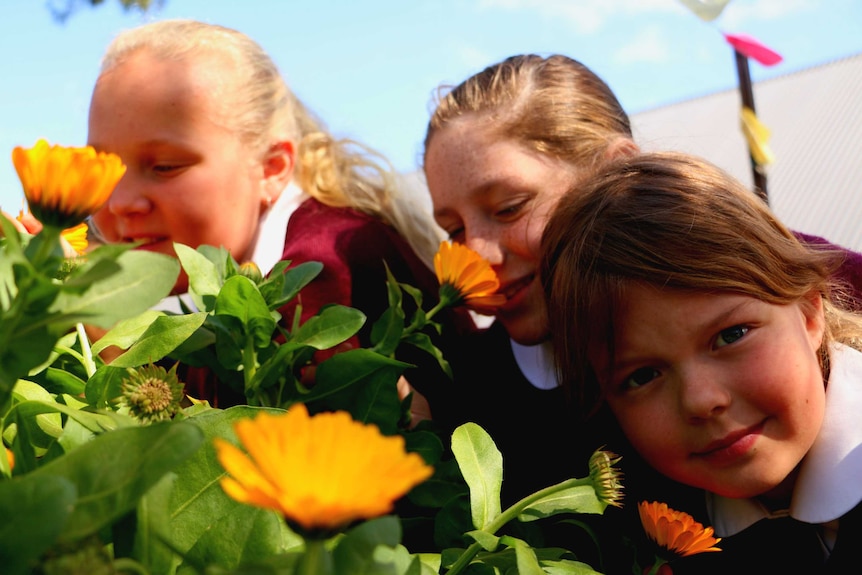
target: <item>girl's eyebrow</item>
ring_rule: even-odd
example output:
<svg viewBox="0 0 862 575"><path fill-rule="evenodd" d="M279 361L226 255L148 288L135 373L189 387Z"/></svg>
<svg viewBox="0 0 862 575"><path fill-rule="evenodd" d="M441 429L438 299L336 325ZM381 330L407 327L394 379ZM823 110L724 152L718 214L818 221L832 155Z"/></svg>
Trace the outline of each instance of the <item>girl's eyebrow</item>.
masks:
<svg viewBox="0 0 862 575"><path fill-rule="evenodd" d="M748 299L736 303L714 315L710 316L707 320L701 322L692 330L699 333L705 331L710 332L716 330L721 326L726 324L744 308L749 306L756 302ZM626 357L624 353L619 353L623 346L617 346L613 362L610 366L610 373L614 375L621 371L627 371L633 365L638 365L648 360L650 356L638 356Z"/></svg>

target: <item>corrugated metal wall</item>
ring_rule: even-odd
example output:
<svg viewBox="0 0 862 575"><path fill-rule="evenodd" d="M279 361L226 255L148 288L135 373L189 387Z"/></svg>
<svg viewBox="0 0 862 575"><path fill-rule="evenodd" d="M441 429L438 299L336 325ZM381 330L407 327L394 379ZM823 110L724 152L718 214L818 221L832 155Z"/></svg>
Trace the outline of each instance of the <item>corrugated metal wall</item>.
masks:
<svg viewBox="0 0 862 575"><path fill-rule="evenodd" d="M771 131L770 145L777 160L767 168L767 190L771 208L791 229L824 237L833 242L856 251L862 251L862 53L853 56L757 83L753 87L757 116ZM685 151L701 155L729 171L753 188L750 162L739 119L741 101L737 89L726 91L632 115L635 140L646 150L668 149Z"/></svg>

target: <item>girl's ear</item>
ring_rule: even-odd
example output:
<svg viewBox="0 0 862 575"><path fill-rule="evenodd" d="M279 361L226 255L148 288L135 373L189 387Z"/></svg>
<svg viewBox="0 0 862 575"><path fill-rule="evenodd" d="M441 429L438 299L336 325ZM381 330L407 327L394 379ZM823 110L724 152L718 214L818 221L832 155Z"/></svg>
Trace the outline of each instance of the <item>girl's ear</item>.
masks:
<svg viewBox="0 0 862 575"><path fill-rule="evenodd" d="M278 198L283 190L292 179L295 167L296 155L295 146L292 141L281 141L272 145L263 157L263 177L261 193L261 200L265 207L272 205Z"/></svg>
<svg viewBox="0 0 862 575"><path fill-rule="evenodd" d="M825 331L825 316L823 298L819 290L813 290L804 297L804 301L800 302L800 306L804 317L806 331L812 348L815 352L821 348Z"/></svg>

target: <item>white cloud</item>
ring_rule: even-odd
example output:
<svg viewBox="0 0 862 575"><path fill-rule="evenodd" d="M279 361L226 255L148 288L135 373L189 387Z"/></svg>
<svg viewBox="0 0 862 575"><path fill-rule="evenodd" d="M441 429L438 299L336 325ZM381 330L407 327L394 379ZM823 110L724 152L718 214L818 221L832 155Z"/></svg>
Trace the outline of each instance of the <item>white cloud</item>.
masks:
<svg viewBox="0 0 862 575"><path fill-rule="evenodd" d="M732 29L739 28L750 22L776 20L795 14L812 11L816 11L821 0L731 0L718 21L723 28Z"/></svg>
<svg viewBox="0 0 862 575"><path fill-rule="evenodd" d="M515 11L531 11L549 19L566 19L580 33L588 34L600 31L610 22L621 16L629 17L647 14L675 13L690 12L679 0L478 0L479 9ZM731 0L716 22L722 28L734 29L751 22L779 19L786 16L816 10L821 0Z"/></svg>
<svg viewBox="0 0 862 575"><path fill-rule="evenodd" d="M614 61L621 64L644 63L652 63L663 64L668 62L671 52L667 37L658 26L649 26L642 29L625 44L619 47L614 54Z"/></svg>
<svg viewBox="0 0 862 575"><path fill-rule="evenodd" d="M685 11L684 6L677 0L479 0L479 8L484 9L492 9L515 11L533 11L549 19L564 19L569 21L579 33L588 34L597 32L605 27L606 23L620 16L633 16L649 13L668 13Z"/></svg>

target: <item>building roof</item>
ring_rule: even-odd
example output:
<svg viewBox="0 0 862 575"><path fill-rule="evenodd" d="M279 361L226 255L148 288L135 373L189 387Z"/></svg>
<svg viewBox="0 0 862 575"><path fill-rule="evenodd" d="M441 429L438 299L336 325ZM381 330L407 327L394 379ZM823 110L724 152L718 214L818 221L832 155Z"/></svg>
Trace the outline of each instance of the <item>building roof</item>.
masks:
<svg viewBox="0 0 862 575"><path fill-rule="evenodd" d="M770 146L776 158L774 163L766 167L766 188L771 209L793 230L820 236L855 251L862 251L862 53L753 84L756 117L771 130ZM635 141L645 150L677 150L698 154L727 170L753 189L751 163L740 127L741 98L738 89L728 90L638 113L631 116Z"/></svg>

